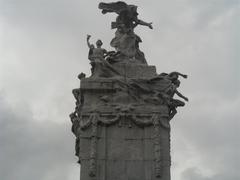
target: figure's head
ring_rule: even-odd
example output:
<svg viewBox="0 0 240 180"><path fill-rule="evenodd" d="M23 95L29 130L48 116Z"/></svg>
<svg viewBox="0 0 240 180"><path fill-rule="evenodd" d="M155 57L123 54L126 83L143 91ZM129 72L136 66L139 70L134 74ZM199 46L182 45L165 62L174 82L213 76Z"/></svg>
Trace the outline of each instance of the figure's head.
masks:
<svg viewBox="0 0 240 180"><path fill-rule="evenodd" d="M171 72L169 75L169 76L173 82L174 81L177 80L179 76L178 75L176 72Z"/></svg>
<svg viewBox="0 0 240 180"><path fill-rule="evenodd" d="M180 86L180 82L177 78L177 80L174 80L173 83L175 85L178 87Z"/></svg>
<svg viewBox="0 0 240 180"><path fill-rule="evenodd" d="M75 112L74 112L69 115L69 116L71 120L72 122L73 120L76 116Z"/></svg>
<svg viewBox="0 0 240 180"><path fill-rule="evenodd" d="M93 44L91 44L90 47L90 49L94 49L95 48Z"/></svg>
<svg viewBox="0 0 240 180"><path fill-rule="evenodd" d="M137 12L137 6L135 5L128 5L129 9L133 12Z"/></svg>
<svg viewBox="0 0 240 180"><path fill-rule="evenodd" d="M82 72L78 75L78 79L80 79L80 80L86 77L86 74Z"/></svg>
<svg viewBox="0 0 240 180"><path fill-rule="evenodd" d="M103 44L101 40L97 40L96 45L98 48L102 46L102 44Z"/></svg>

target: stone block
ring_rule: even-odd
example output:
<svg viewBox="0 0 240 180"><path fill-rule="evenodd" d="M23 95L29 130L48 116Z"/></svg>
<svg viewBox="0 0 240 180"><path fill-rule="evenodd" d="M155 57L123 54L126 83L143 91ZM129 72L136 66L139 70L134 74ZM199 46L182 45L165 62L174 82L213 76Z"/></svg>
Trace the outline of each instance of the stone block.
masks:
<svg viewBox="0 0 240 180"><path fill-rule="evenodd" d="M97 160L97 173L96 180L106 180L106 160Z"/></svg>
<svg viewBox="0 0 240 180"><path fill-rule="evenodd" d="M128 179L126 175L126 171L125 162L124 160L108 160L107 165L107 179L112 180L126 180Z"/></svg>
<svg viewBox="0 0 240 180"><path fill-rule="evenodd" d="M135 161L133 160L129 160L131 161L126 161L126 165L127 173L126 172L128 179L129 180L144 180L145 178L144 163L143 161L138 161L140 160Z"/></svg>
<svg viewBox="0 0 240 180"><path fill-rule="evenodd" d="M90 157L90 138L80 138L80 150L79 152L81 159L89 159Z"/></svg>
<svg viewBox="0 0 240 180"><path fill-rule="evenodd" d="M126 136L126 132L124 127L119 127L119 125L117 124L113 126L109 126L107 129L107 137L108 135L109 139L116 140L116 141L119 140L124 140Z"/></svg>
<svg viewBox="0 0 240 180"><path fill-rule="evenodd" d="M154 129L153 131L153 126L149 126L151 127L144 127L144 139L152 139L153 133Z"/></svg>
<svg viewBox="0 0 240 180"><path fill-rule="evenodd" d="M113 90L113 86L114 82L112 79L106 78L99 79L89 78L85 78L81 80L81 89L84 91L89 90L87 91L95 90L99 90L97 91L104 90Z"/></svg>
<svg viewBox="0 0 240 180"><path fill-rule="evenodd" d="M98 138L97 145L97 159L103 160L106 159L106 139L104 138Z"/></svg>
<svg viewBox="0 0 240 180"><path fill-rule="evenodd" d="M126 155L125 151L126 143L125 145L125 140L123 139L117 139L109 137L107 141L107 148L108 146L107 153L107 159L112 160L124 160Z"/></svg>
<svg viewBox="0 0 240 180"><path fill-rule="evenodd" d="M144 137L144 129L142 128L140 128L133 123L128 120L128 124L125 129L126 129L125 138L127 140L142 140ZM131 123L131 127L129 127L129 122Z"/></svg>
<svg viewBox="0 0 240 180"><path fill-rule="evenodd" d="M157 75L156 71L156 67L155 66L151 66L139 64L123 63L116 63L118 64L113 64L113 66L120 74L126 78L137 78L142 79L147 78L151 78Z"/></svg>
<svg viewBox="0 0 240 180"><path fill-rule="evenodd" d="M143 140L126 140L125 143L125 159L128 160L142 160L144 159L143 144Z"/></svg>
<svg viewBox="0 0 240 180"><path fill-rule="evenodd" d="M147 160L154 160L154 143L152 139L144 139L144 159Z"/></svg>

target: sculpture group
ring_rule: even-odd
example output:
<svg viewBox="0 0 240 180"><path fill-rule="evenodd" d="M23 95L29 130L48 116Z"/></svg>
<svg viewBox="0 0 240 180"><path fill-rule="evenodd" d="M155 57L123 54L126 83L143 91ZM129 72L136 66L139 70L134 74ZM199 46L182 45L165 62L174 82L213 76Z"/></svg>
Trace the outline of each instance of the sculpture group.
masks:
<svg viewBox="0 0 240 180"><path fill-rule="evenodd" d="M147 172L150 172L156 176L150 179L169 180L170 178L170 139L170 121L177 113L177 107L184 106L188 98L181 94L178 90L180 83L179 77L187 78L187 75L177 72L165 73L157 74L154 66L148 65L143 52L139 49L139 43L142 42L141 38L135 34L134 29L139 25L147 26L152 29L152 23L148 23L138 19L137 6L133 5L129 5L120 1L112 3L100 3L99 8L103 14L109 13L113 13L117 14L116 21L111 24L112 29L116 29L115 36L110 43L114 50L108 51L102 47L103 44L101 40L97 40L96 46L90 43L91 35L87 35L87 44L89 48L88 58L92 67L91 70L91 76L87 78L85 74L81 73L78 77L81 81L81 87L73 90L73 94L76 100L76 107L74 112L70 114L72 125L72 131L76 137L75 154L78 157L82 167L81 173L88 171L88 175L81 174L81 179L85 180L93 178L104 179L101 174L103 172L107 180L115 177L116 173L109 164L113 163L130 162L137 160L143 164L140 168L145 168ZM129 147L123 144L121 148L125 150L111 148L111 139L115 135L100 135L104 128L105 133L113 133L111 129L117 130L115 124L118 124L117 128L122 127L134 128L132 130L124 129L120 130L119 140L123 134L123 139L127 139L125 134L130 133L135 127L137 131L141 132L143 141L142 148L133 145L136 152L131 152L127 156L125 151L129 151ZM150 133L149 137L152 141L153 150L147 154L145 152L137 158L134 153L138 152L142 152L148 139L146 133L150 128ZM147 159L154 164L155 168L154 173L144 163ZM117 178L116 180L137 176L133 172L126 176ZM98 143L102 139L106 142L104 146ZM184 100L184 101L174 98L175 94ZM133 135L130 137L138 142L138 138ZM168 136L169 140L162 138L162 136ZM89 145L84 144L86 138ZM146 174L142 179L148 179ZM99 155L102 151L106 152L102 155ZM121 143L116 140L115 144ZM121 165L125 167L130 165ZM88 129L92 132L89 134ZM100 156L104 156L101 160ZM149 159L145 157L149 155ZM128 141L123 142L128 144ZM153 157L152 161L149 160Z"/></svg>

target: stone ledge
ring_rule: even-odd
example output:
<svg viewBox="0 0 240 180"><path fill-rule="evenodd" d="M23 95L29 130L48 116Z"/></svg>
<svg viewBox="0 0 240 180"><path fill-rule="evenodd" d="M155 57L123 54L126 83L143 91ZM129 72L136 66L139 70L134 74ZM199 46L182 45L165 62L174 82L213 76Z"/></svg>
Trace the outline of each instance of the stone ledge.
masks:
<svg viewBox="0 0 240 180"><path fill-rule="evenodd" d="M120 74L126 78L152 78L157 75L156 71L156 67L155 66L151 66L140 64L122 63L117 63L112 65Z"/></svg>

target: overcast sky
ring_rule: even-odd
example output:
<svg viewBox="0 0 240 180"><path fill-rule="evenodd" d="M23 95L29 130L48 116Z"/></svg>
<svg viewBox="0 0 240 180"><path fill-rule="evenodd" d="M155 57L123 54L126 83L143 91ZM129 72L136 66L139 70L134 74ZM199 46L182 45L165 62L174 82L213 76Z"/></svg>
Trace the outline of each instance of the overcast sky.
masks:
<svg viewBox="0 0 240 180"><path fill-rule="evenodd" d="M114 31L110 29L110 23L116 18L115 14L102 15L97 8L99 1L95 0L0 0L0 180L79 180L79 167L74 156L74 137L71 132L71 125L68 115L74 108L74 99L70 91L80 85L77 76L80 72L90 73L90 66L87 57L86 34L91 34L93 42L100 37L104 43L104 47L111 51L109 44L114 35ZM136 29L136 33L142 37L143 43L139 46L145 53L148 63L156 66L159 73L164 72L179 71L189 75L188 79L182 81L180 91L191 100L184 108L179 108L178 113L171 122L172 128L171 132L172 170L172 180L236 180L240 179L239 169L240 165L240 122L240 62L240 0L136 0L126 2L135 4L139 6L139 18L153 23L154 30L139 26ZM112 2L108 0L104 2Z"/></svg>

